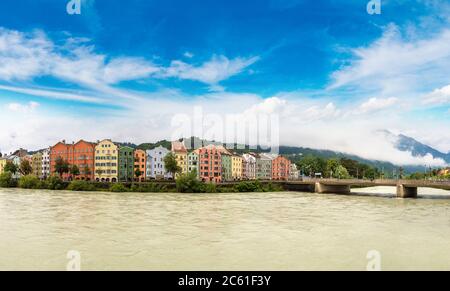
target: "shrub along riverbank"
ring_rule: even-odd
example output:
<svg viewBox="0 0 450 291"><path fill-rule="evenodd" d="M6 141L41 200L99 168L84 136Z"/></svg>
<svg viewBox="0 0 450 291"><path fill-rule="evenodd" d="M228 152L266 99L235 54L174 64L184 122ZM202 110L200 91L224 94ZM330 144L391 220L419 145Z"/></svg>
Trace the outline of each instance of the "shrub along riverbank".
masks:
<svg viewBox="0 0 450 291"><path fill-rule="evenodd" d="M174 183L160 182L128 183L106 183L79 181L80 180L68 182L63 180L58 176L52 176L45 180L40 180L38 177L31 175L24 176L17 180L8 172L0 174L0 187L5 188L39 189L48 190L86 191L97 191L123 193L129 192L150 193L168 193L172 192L187 193L224 193L247 192L273 192L284 191L279 185L275 185L271 183L265 183L258 181L245 181L239 182L233 185L219 185L201 182L197 179L195 174L191 174L181 175Z"/></svg>

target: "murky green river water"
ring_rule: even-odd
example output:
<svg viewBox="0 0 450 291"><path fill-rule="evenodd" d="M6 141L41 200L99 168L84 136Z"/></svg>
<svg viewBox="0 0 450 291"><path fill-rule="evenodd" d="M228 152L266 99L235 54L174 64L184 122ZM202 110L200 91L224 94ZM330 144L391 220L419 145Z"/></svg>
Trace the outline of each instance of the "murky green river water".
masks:
<svg viewBox="0 0 450 291"><path fill-rule="evenodd" d="M429 189L421 190L421 200L403 200L383 197L325 195L302 193L267 193L194 195L178 194L123 194L58 192L9 189L0 189L0 270L65 270L68 263L67 253L73 249L81 255L81 270L365 270L368 263L367 253L373 249L380 253L382 270L450 269L450 192ZM360 189L356 192L393 194L394 188Z"/></svg>

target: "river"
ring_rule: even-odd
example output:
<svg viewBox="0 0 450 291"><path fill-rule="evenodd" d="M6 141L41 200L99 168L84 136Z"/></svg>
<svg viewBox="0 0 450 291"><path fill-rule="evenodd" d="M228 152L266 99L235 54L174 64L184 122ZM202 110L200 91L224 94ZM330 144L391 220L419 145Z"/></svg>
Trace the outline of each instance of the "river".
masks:
<svg viewBox="0 0 450 291"><path fill-rule="evenodd" d="M380 256L382 270L450 270L450 191L420 189L420 199L408 200L390 198L396 189L385 187L377 188L353 190L365 194L357 196L285 192L275 193L191 194L142 194L84 193L59 191L0 189L0 270L65 270L68 263L67 254L71 249L80 254L81 270L365 270L368 263L367 254L374 249ZM384 197L373 197L374 193L383 193Z"/></svg>

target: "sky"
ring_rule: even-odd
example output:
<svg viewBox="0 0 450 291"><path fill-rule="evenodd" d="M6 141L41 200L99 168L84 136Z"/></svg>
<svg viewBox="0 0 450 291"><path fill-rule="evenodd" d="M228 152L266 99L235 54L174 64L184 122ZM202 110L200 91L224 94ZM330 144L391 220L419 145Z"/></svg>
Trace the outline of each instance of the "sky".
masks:
<svg viewBox="0 0 450 291"><path fill-rule="evenodd" d="M83 139L94 141L108 138L121 142L142 143L193 135L220 140L231 133L226 131L231 115L238 124L250 116L275 116L277 121L271 139L282 145L300 146L339 151L358 155L365 158L389 161L400 164L442 165L443 161L430 156L414 157L409 153L396 150L391 136L383 134L383 130L410 136L443 152L450 152L450 2L434 0L381 0L381 14L368 14L367 9L368 0L189 0L81 0L81 14L68 14L66 7L69 0L1 0L0 16L0 151L9 152L20 147L35 150L50 146L61 140L72 141Z"/></svg>

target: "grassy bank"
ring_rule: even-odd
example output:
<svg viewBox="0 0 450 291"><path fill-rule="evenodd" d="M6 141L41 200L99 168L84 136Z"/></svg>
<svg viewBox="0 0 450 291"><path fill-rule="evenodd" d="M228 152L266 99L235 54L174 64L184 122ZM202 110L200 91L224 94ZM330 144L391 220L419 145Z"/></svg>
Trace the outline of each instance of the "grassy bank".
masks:
<svg viewBox="0 0 450 291"><path fill-rule="evenodd" d="M52 176L45 180L41 180L37 177L32 175L24 176L17 180L13 178L10 173L4 173L0 175L0 187L5 188L38 189L49 190L86 191L94 191L124 193L130 192L147 193L171 193L175 192L182 193L233 193L256 192L271 192L284 191L279 185L275 185L271 183L256 181L245 181L239 182L233 185L225 185L205 183L198 181L196 177L188 174L180 176L175 182L153 182L105 183L81 181L63 181L59 176Z"/></svg>

